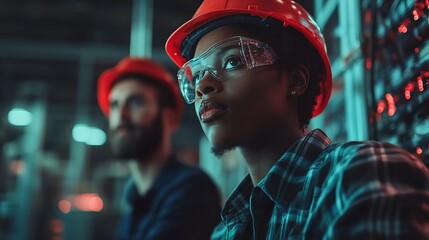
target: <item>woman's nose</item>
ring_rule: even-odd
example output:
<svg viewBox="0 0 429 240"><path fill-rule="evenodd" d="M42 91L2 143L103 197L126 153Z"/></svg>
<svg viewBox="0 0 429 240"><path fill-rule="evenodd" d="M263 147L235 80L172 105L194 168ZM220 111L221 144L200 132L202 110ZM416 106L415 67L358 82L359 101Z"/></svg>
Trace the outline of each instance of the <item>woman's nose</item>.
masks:
<svg viewBox="0 0 429 240"><path fill-rule="evenodd" d="M202 75L204 75L196 84L196 96L200 98L205 95L212 93L218 92L221 88L221 84L219 80L218 81L214 75L209 71Z"/></svg>

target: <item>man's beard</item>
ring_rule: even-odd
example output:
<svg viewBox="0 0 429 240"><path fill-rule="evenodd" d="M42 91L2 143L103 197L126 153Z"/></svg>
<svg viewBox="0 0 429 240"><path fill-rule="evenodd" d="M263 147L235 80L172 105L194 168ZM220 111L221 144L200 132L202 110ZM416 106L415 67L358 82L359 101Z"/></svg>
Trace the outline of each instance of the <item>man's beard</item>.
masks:
<svg viewBox="0 0 429 240"><path fill-rule="evenodd" d="M135 159L141 161L147 161L149 156L154 153L160 145L163 137L163 128L161 119L161 115L159 112L157 116L154 120L150 126L145 127L141 127L128 123L129 124L124 124L110 131L110 141L112 149L114 156L120 159L125 160ZM116 133L120 128L125 128L129 131L129 135L121 137Z"/></svg>

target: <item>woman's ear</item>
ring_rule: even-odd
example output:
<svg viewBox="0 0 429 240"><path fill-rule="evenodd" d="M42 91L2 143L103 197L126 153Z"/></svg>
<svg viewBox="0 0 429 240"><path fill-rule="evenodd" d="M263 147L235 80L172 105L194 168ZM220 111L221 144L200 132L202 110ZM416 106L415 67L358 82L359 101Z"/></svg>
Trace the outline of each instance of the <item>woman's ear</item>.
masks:
<svg viewBox="0 0 429 240"><path fill-rule="evenodd" d="M289 95L292 96L299 96L303 95L306 91L308 87L310 76L309 72L305 66L301 64L294 68L292 72L291 77L289 84Z"/></svg>

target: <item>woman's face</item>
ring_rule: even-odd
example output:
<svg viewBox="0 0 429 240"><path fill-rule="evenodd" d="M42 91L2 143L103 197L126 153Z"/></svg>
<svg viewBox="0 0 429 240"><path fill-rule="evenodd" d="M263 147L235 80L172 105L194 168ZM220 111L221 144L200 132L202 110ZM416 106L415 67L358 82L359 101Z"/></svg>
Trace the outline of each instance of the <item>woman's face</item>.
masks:
<svg viewBox="0 0 429 240"><path fill-rule="evenodd" d="M289 109L289 103L287 97L289 76L284 72L280 71L273 65L255 67L248 70L244 68L240 69L241 73L235 76L218 80L210 74L205 74L195 86L195 110L203 130L214 147L227 150L236 147L251 147L259 144L274 136L279 127L283 128L293 113ZM240 28L229 26L223 26L208 33L200 39L196 47L195 56L198 56L214 44L227 38L235 36L241 36L256 39L252 34ZM223 58L224 66L229 67L237 66L236 59L233 52L226 56L218 56Z"/></svg>

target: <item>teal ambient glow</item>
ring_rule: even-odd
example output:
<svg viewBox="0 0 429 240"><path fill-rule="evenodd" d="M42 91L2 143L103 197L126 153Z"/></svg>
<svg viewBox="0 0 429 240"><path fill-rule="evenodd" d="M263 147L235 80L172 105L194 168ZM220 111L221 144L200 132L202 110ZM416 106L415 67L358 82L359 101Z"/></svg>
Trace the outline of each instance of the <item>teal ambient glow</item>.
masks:
<svg viewBox="0 0 429 240"><path fill-rule="evenodd" d="M10 124L17 126L25 126L29 125L32 121L32 114L28 111L24 109L20 108L14 108L10 110L8 114L8 120Z"/></svg>
<svg viewBox="0 0 429 240"><path fill-rule="evenodd" d="M85 143L88 145L97 146L103 145L106 142L107 138L106 134L100 129L95 127L91 127L84 124L76 124L73 128L72 132L72 136L75 141Z"/></svg>

